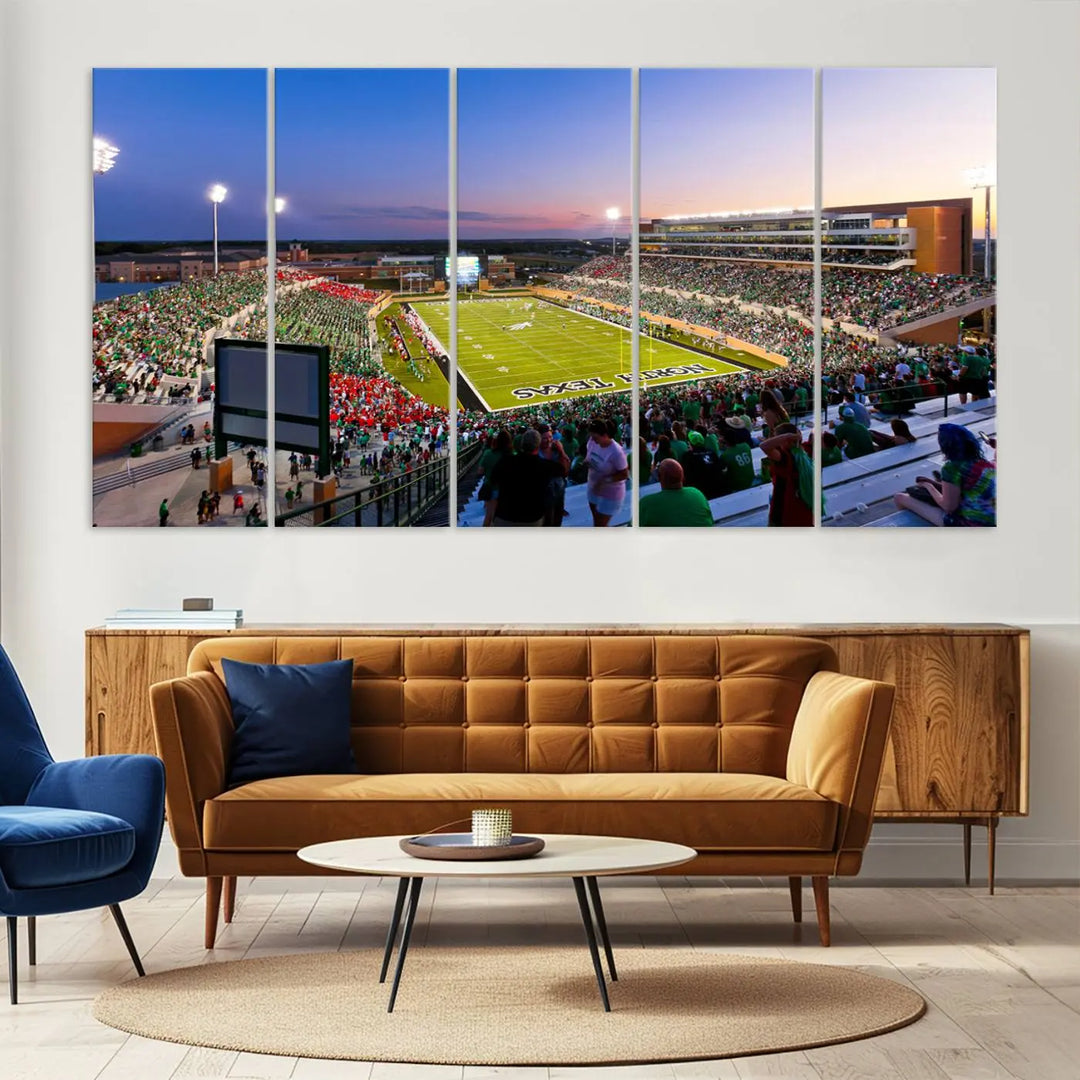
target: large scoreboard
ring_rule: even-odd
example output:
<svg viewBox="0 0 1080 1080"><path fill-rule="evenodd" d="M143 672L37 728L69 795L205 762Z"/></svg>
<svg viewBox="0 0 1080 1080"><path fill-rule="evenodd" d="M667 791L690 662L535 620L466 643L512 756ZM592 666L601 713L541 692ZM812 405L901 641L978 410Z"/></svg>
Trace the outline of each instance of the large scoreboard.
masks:
<svg viewBox="0 0 1080 1080"><path fill-rule="evenodd" d="M457 260L457 281L458 287L472 288L477 286L480 275L480 259L476 256L458 255ZM448 282L451 276L451 260L448 256L445 260L445 272Z"/></svg>

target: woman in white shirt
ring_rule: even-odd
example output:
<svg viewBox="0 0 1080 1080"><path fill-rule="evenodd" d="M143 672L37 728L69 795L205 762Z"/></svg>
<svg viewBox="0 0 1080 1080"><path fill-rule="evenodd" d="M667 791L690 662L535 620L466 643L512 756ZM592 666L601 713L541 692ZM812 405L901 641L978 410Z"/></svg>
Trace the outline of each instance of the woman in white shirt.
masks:
<svg viewBox="0 0 1080 1080"><path fill-rule="evenodd" d="M594 527L607 527L615 513L619 511L625 497L626 483L629 474L627 458L624 449L614 437L617 431L614 421L598 417L589 424L590 437L586 449L586 459L588 467L587 490Z"/></svg>

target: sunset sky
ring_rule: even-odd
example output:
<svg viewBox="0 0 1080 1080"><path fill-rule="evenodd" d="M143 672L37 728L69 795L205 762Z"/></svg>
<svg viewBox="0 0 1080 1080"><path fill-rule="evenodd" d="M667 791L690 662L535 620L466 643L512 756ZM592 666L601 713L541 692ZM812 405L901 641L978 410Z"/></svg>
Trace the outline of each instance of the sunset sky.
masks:
<svg viewBox="0 0 1080 1080"><path fill-rule="evenodd" d="M441 69L277 70L276 189L289 203L278 221L279 239L445 238L447 228L448 72ZM620 235L629 227L631 122L628 69L461 69L458 74L459 234L463 242L500 238L609 235L606 207L621 208ZM218 217L223 241L264 235L266 74L263 70L113 70L94 73L94 131L121 147L115 169L94 181L97 240L210 239L212 218L206 190L217 181L230 189ZM807 205L813 202L813 77L810 69L646 69L641 72L641 216ZM970 166L996 163L995 72L991 69L828 69L823 76L824 205L971 195L962 173ZM982 235L982 214L976 209L976 236Z"/></svg>
<svg viewBox="0 0 1080 1080"><path fill-rule="evenodd" d="M823 205L840 205L874 199L893 200L975 196L974 234L983 237L983 191L973 192L965 181L964 170L981 165L996 166L996 71L988 68L886 68L882 69L826 69L823 75ZM992 193L991 230L996 232L996 187Z"/></svg>
<svg viewBox="0 0 1080 1080"><path fill-rule="evenodd" d="M461 69L458 76L459 231L463 238L611 235L605 209L617 206L623 213L621 235L628 233L631 191L631 77L629 69L554 69Z"/></svg>
<svg viewBox="0 0 1080 1080"><path fill-rule="evenodd" d="M678 214L813 205L813 72L809 69L660 69L641 72L641 211L643 219Z"/></svg>

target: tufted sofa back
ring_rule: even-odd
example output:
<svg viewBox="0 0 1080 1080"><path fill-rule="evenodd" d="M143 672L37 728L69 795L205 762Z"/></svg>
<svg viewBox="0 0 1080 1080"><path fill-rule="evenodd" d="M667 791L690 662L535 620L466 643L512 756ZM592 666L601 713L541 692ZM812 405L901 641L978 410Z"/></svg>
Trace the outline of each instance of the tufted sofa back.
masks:
<svg viewBox="0 0 1080 1080"><path fill-rule="evenodd" d="M188 674L212 670L222 678L222 657L248 662L291 664L353 659L352 740L357 762L365 773L497 772L572 773L601 772L742 772L784 777L791 729L808 680L818 671L836 671L838 662L831 646L818 640L774 635L674 636L659 634L494 635L489 634L314 637L220 637L199 642L189 657Z"/></svg>

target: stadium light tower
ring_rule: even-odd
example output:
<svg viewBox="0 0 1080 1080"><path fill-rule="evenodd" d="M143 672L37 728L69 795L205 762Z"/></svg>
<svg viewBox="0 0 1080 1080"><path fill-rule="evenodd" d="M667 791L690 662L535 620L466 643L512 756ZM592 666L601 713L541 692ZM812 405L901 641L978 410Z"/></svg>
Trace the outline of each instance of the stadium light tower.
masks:
<svg viewBox="0 0 1080 1080"><path fill-rule="evenodd" d="M608 220L612 222L612 255L615 256L616 252L616 244L615 225L621 217L620 211L618 207L609 207L606 211L606 216Z"/></svg>
<svg viewBox="0 0 1080 1080"><path fill-rule="evenodd" d="M114 166L119 149L100 136L93 136L93 173L99 175L106 173Z"/></svg>
<svg viewBox="0 0 1080 1080"><path fill-rule="evenodd" d="M218 276L219 264L218 239L218 206L225 198L227 194L227 188L219 183L215 183L210 189L208 194L213 206L213 244L214 266L214 276Z"/></svg>
<svg viewBox="0 0 1080 1080"><path fill-rule="evenodd" d="M995 186L996 182L995 170L992 166L984 165L965 170L965 178L971 188L985 190L984 249L984 279L991 279L991 220L990 197L991 187Z"/></svg>

